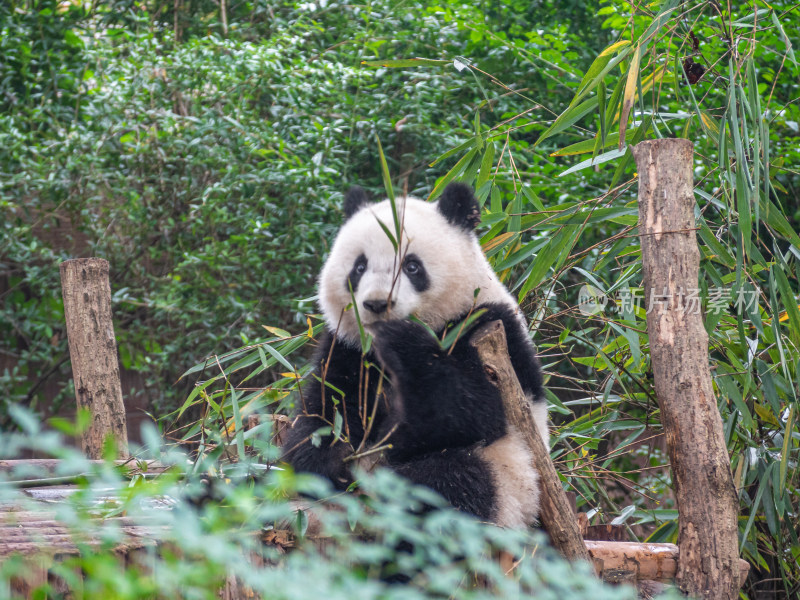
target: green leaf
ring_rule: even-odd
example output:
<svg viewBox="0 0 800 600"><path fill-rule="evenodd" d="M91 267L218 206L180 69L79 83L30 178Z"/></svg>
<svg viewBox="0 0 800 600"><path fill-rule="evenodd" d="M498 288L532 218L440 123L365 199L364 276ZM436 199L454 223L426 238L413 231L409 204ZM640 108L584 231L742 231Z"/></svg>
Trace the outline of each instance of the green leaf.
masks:
<svg viewBox="0 0 800 600"><path fill-rule="evenodd" d="M238 456L240 461L244 461L246 457L245 455L243 434L244 432L239 405L235 388L230 386L230 395L233 413L235 428L235 444L236 442Z"/></svg>
<svg viewBox="0 0 800 600"><path fill-rule="evenodd" d="M376 61L361 61L362 65L373 67L396 68L423 67L440 67L453 64L451 60L442 60L422 58L414 58L412 59L378 60Z"/></svg>
<svg viewBox="0 0 800 600"><path fill-rule="evenodd" d="M432 201L438 197L446 186L449 183L463 172L477 153L478 149L473 147L461 158L447 174L441 178L432 191L428 199Z"/></svg>
<svg viewBox="0 0 800 600"><path fill-rule="evenodd" d="M380 139L376 137L377 141L383 181L384 185L392 210L393 221L395 232L395 236L393 243L396 253L398 250L398 245L401 239L401 226L398 215L394 192L386 160Z"/></svg>
<svg viewBox="0 0 800 600"><path fill-rule="evenodd" d="M622 510L618 516L611 521L611 525L620 525L624 524L626 520L630 517L635 514L636 510L636 505L629 505Z"/></svg>
<svg viewBox="0 0 800 600"><path fill-rule="evenodd" d="M64 36L64 40L66 44L72 47L77 48L83 48L84 44L83 40L72 30L66 30Z"/></svg>
<svg viewBox="0 0 800 600"><path fill-rule="evenodd" d="M779 474L780 488L780 492L783 493L785 489L786 484L787 466L787 462L789 458L789 450L793 432L794 432L793 427L794 417L796 410L796 404L792 404L789 409L789 413L787 417L781 454L780 470Z"/></svg>
<svg viewBox="0 0 800 600"><path fill-rule="evenodd" d="M476 320L486 312L486 309L480 309L469 315L459 323L450 328L444 338L440 343L440 347L445 350L450 349L457 340L462 338L474 325Z"/></svg>
<svg viewBox="0 0 800 600"><path fill-rule="evenodd" d="M294 372L295 368L290 362L275 349L269 344L261 344L261 347L274 357L276 360L286 367L290 371Z"/></svg>
<svg viewBox="0 0 800 600"><path fill-rule="evenodd" d="M488 141L484 154L482 158L477 180L476 184L476 188L481 188L481 186L489 180L494 162L493 163L494 158L495 148L494 143Z"/></svg>
<svg viewBox="0 0 800 600"><path fill-rule="evenodd" d="M334 422L332 434L335 440L340 440L341 438L342 428L344 423L343 418L341 413L338 409L334 409Z"/></svg>
<svg viewBox="0 0 800 600"><path fill-rule="evenodd" d="M392 244L395 253L399 252L398 243L392 232L388 228L380 219L376 217L376 220L383 231Z"/></svg>
<svg viewBox="0 0 800 600"><path fill-rule="evenodd" d="M570 103L570 107L574 106L584 98L589 92L600 84L608 73L623 60L624 60L631 51L630 42L627 40L621 40L609 46L600 53L587 71L578 87L578 92ZM622 48L618 55L612 58L611 56Z"/></svg>
<svg viewBox="0 0 800 600"><path fill-rule="evenodd" d="M599 137L599 133L594 138L575 143L565 147L552 153L551 156L570 156L583 154L593 152L597 143ZM603 149L618 145L619 135L619 131L607 134L604 145L600 148ZM630 141L639 129L638 127L626 131L626 141Z"/></svg>
<svg viewBox="0 0 800 600"><path fill-rule="evenodd" d="M607 127L605 118L606 106L606 87L604 81L601 81L599 85L597 94L599 102L598 107L599 126L598 131L599 137L597 136L593 150L596 154L597 148L601 148L605 145L607 137Z"/></svg>
<svg viewBox="0 0 800 600"><path fill-rule="evenodd" d="M800 346L800 310L798 310L798 301L791 288L788 279L786 275L779 265L774 265L771 269L775 276L782 303L787 313L791 332L792 332L792 338L796 346ZM777 319L778 315L772 316Z"/></svg>
<svg viewBox="0 0 800 600"><path fill-rule="evenodd" d="M561 267L582 231L582 227L578 225L566 225L554 236L550 240L548 244L536 257L518 295L518 301L521 303L530 291L541 283L545 276L551 268L556 271Z"/></svg>
<svg viewBox="0 0 800 600"><path fill-rule="evenodd" d="M606 106L605 119L606 124L610 127L613 123L619 106L626 81L624 77L620 77ZM617 140L619 135L617 132Z"/></svg>
<svg viewBox="0 0 800 600"><path fill-rule="evenodd" d="M444 160L456 154L466 151L471 147L475 146L475 139L469 139L469 140L445 152L428 165L432 167Z"/></svg>
<svg viewBox="0 0 800 600"><path fill-rule="evenodd" d="M777 16L774 8L771 13L771 18L773 23L779 31L784 43L786 47L787 54L792 63L797 67L798 65L793 50L792 44Z"/></svg>
<svg viewBox="0 0 800 600"><path fill-rule="evenodd" d="M527 259L536 252L537 252L547 243L548 239L535 239L511 254L498 263L494 265L494 269L499 272L512 267Z"/></svg>
<svg viewBox="0 0 800 600"><path fill-rule="evenodd" d="M587 159L558 174L558 177L562 177L575 172L579 171L611 161L621 157L625 155L627 148L622 148L609 151L599 155L597 157Z"/></svg>
<svg viewBox="0 0 800 600"><path fill-rule="evenodd" d="M594 110L598 105L599 101L596 96L576 106L567 108L562 114L558 116L554 122L535 142L534 148L546 139L562 131L576 122Z"/></svg>

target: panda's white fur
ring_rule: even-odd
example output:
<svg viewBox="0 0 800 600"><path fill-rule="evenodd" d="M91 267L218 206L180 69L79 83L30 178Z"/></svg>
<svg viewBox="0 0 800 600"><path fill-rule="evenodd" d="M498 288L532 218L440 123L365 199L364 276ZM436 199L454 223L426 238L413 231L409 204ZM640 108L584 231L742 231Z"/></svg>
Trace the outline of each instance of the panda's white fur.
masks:
<svg viewBox="0 0 800 600"><path fill-rule="evenodd" d="M532 347L524 318L515 300L497 277L483 254L477 237L471 229L453 224L435 204L409 197L396 199L397 214L402 230L399 250L395 248L384 228L396 235L393 208L388 200L362 206L349 217L340 229L319 277L319 304L337 345L360 349L359 329L352 301L354 296L362 324L370 331L373 325L382 321L404 319L413 314L436 331L442 330L448 322L478 305L491 304L504 306L515 313L527 345ZM491 518L498 525L518 528L534 523L539 511L538 475L532 465L532 457L519 431L508 425L506 434L488 445L477 447L475 452L489 467L497 499ZM412 254L419 258L428 275L428 287L421 291L417 290L401 267L403 257ZM548 440L546 405L542 398L529 397L535 423L546 445ZM368 261L352 297L346 282L356 260L363 255ZM377 314L364 305L371 300L387 300L391 306L385 313ZM295 461L302 467L324 472L309 461Z"/></svg>

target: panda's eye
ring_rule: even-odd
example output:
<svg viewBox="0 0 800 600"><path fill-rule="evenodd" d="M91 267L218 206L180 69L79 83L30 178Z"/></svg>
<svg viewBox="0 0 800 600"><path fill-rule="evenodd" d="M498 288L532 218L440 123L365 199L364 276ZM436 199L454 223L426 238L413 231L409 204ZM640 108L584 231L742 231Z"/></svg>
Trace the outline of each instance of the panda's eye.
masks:
<svg viewBox="0 0 800 600"><path fill-rule="evenodd" d="M355 265L355 272L360 275L364 273L366 270L367 266L366 262L360 262Z"/></svg>
<svg viewBox="0 0 800 600"><path fill-rule="evenodd" d="M417 261L412 259L406 261L403 266L404 272L408 275L415 275L419 273L421 269L421 264Z"/></svg>

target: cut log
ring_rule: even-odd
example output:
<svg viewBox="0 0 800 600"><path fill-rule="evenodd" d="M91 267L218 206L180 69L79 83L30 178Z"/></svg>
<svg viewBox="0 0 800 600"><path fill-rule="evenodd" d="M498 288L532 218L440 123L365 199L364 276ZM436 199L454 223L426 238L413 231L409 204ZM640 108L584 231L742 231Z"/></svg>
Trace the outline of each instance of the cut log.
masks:
<svg viewBox="0 0 800 600"><path fill-rule="evenodd" d="M82 435L82 448L88 458L97 459L102 458L104 440L113 435L118 457L127 457L127 436L125 410L122 398L117 350L112 319L109 277L109 262L99 258L85 258L63 261L60 266L65 316L76 398L79 408L91 411L91 422Z"/></svg>
<svg viewBox="0 0 800 600"><path fill-rule="evenodd" d="M597 574L606 581L612 582L631 581L653 581L669 583L675 579L679 561L679 547L673 544L661 543L655 544L630 542L594 541L587 540L585 543L590 554ZM749 570L749 563L738 558L733 575L739 585L743 585Z"/></svg>
<svg viewBox="0 0 800 600"><path fill-rule="evenodd" d="M553 546L569 560L579 559L589 560L589 555L582 539L577 521L550 457L549 451L538 432L526 399L518 381L508 354L506 338L502 321L493 321L482 326L472 337L470 343L476 350L490 378L500 391L507 420L524 436L533 457L534 466L539 473L541 490L540 497L541 512L540 517L543 526L550 536Z"/></svg>
<svg viewBox="0 0 800 600"><path fill-rule="evenodd" d="M678 587L690 596L718 600L733 600L739 597L740 579L737 516L738 503L720 417L712 386L709 368L708 339L697 297L700 254L695 233L692 157L694 145L687 139L662 139L639 143L633 149L639 175L639 222L647 325L655 389L661 413L674 480L679 520L678 546L680 550L677 578Z"/></svg>
<svg viewBox="0 0 800 600"><path fill-rule="evenodd" d="M86 472L76 468L73 461L67 461L60 459L18 459L14 460L0 460L0 474L4 475L4 481L12 481L16 482L25 480L33 482L37 479L62 478L68 479L87 474ZM154 460L123 459L115 461L115 465L129 475L140 474L161 474L170 467ZM100 466L106 463L102 460L90 460L88 464ZM44 485L53 485L48 483Z"/></svg>

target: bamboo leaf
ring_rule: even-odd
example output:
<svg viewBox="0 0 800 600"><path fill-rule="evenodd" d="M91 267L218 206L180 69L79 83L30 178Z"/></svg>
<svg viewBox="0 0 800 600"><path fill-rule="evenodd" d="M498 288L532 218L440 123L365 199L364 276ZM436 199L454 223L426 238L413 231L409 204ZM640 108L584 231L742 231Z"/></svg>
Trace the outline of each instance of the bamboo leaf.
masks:
<svg viewBox="0 0 800 600"><path fill-rule="evenodd" d="M361 61L362 65L373 67L396 68L423 67L440 67L452 64L451 60L442 60L422 58L413 58L411 59L377 60L378 61Z"/></svg>
<svg viewBox="0 0 800 600"><path fill-rule="evenodd" d="M774 9L773 9L771 14L771 18L773 23L779 31L784 43L786 47L787 55L796 68L798 65L793 50L792 44L777 16Z"/></svg>
<svg viewBox="0 0 800 600"><path fill-rule="evenodd" d="M551 156L573 156L593 152L599 136L595 136L594 138L575 143L565 147L552 153ZM607 135L606 140L601 149L609 148L618 144L619 136L619 132L614 132ZM626 132L626 141L630 140L639 128L634 128Z"/></svg>
<svg viewBox="0 0 800 600"><path fill-rule="evenodd" d="M509 231L517 232L521 231L522 194L519 190L513 200L510 207L507 211L509 215Z"/></svg>
<svg viewBox="0 0 800 600"><path fill-rule="evenodd" d="M516 236L520 235L516 232L508 231L503 233L496 236L482 245L482 248L485 254L487 254L496 249L500 247L505 243Z"/></svg>
<svg viewBox="0 0 800 600"><path fill-rule="evenodd" d="M244 438L243 439L244 430L239 405L235 388L231 386L230 393L231 401L235 426L235 444L236 442L238 456L240 461L245 461Z"/></svg>
<svg viewBox="0 0 800 600"><path fill-rule="evenodd" d="M606 107L605 118L606 125L610 127L613 123L617 114L617 108L619 105L624 88L626 78L620 77L617 82Z"/></svg>
<svg viewBox="0 0 800 600"><path fill-rule="evenodd" d="M547 239L537 239L530 242L518 250L512 253L494 266L496 271L501 271L512 267L527 259L533 254L538 251L547 243ZM509 232L505 235L509 234L514 235L514 232Z"/></svg>
<svg viewBox="0 0 800 600"><path fill-rule="evenodd" d="M551 239L549 243L534 259L530 271L524 279L524 283L518 295L518 301L521 302L534 287L538 286L551 268L556 271L560 268L580 235L582 227L578 225L566 225Z"/></svg>
<svg viewBox="0 0 800 600"><path fill-rule="evenodd" d="M344 421L341 413L338 409L334 409L334 423L332 433L333 437L337 440L341 439L341 434Z"/></svg>
<svg viewBox="0 0 800 600"><path fill-rule="evenodd" d="M486 312L486 309L480 309L469 315L459 323L450 328L444 338L440 343L440 347L445 350L447 350L470 330L474 325L476 320Z"/></svg>
<svg viewBox="0 0 800 600"><path fill-rule="evenodd" d="M486 149L482 158L476 184L476 188L481 188L483 184L488 181L494 162L493 163L494 158L495 148L494 143L488 142L486 145Z"/></svg>
<svg viewBox="0 0 800 600"><path fill-rule="evenodd" d="M395 253L397 253L399 249L397 240L392 233L388 228L381 220L376 217L376 220L383 231L392 244Z"/></svg>
<svg viewBox="0 0 800 600"><path fill-rule="evenodd" d="M769 200L767 195L762 195L760 199L762 205L761 210L762 217L766 223L786 238L794 245L796 249L800 250L800 237L786 218L781 210L777 207Z"/></svg>
<svg viewBox="0 0 800 600"><path fill-rule="evenodd" d="M478 151L478 148L472 147L437 184L429 196L428 200L432 201L438 197L446 186L450 182L457 177L464 171Z"/></svg>
<svg viewBox="0 0 800 600"><path fill-rule="evenodd" d="M641 47L638 45L633 54L627 73L625 88L622 100L622 106L620 118L619 139L619 148L622 150L629 116L633 106L637 82L639 75L639 68L641 56Z"/></svg>
<svg viewBox="0 0 800 600"><path fill-rule="evenodd" d="M283 329L276 327L263 325L262 327L272 334L280 338L289 338L293 336L290 333Z"/></svg>
<svg viewBox="0 0 800 600"><path fill-rule="evenodd" d="M578 92L569 105L574 106L580 102L589 92L600 84L608 73L630 54L631 50L629 41L623 40L610 46L600 53L587 71L578 87ZM613 53L621 48L624 48L617 56L612 58Z"/></svg>
<svg viewBox="0 0 800 600"><path fill-rule="evenodd" d="M467 150L471 147L475 145L475 141L471 139L447 151L435 159L429 166L432 167L444 160L456 154L463 152Z"/></svg>
<svg viewBox="0 0 800 600"><path fill-rule="evenodd" d="M275 349L271 345L267 344L262 344L260 347L264 349L289 370L291 371L295 371L295 367L283 356Z"/></svg>
<svg viewBox="0 0 800 600"><path fill-rule="evenodd" d="M590 158L583 161L558 174L558 177L562 177L569 174L594 166L602 164L623 156L627 150L627 148L623 148L621 149L616 149L599 155L595 158Z"/></svg>
<svg viewBox="0 0 800 600"><path fill-rule="evenodd" d="M601 148L606 144L607 128L605 117L606 105L606 87L604 81L601 81L599 85L597 94L599 102L598 101L599 133L599 147ZM596 152L598 147L596 144L594 152Z"/></svg>
<svg viewBox="0 0 800 600"><path fill-rule="evenodd" d="M800 310L798 310L798 302L791 288L787 277L780 265L777 264L772 267L783 306L785 307L793 339L796 345L800 345ZM779 315L773 315L777 319Z"/></svg>
<svg viewBox="0 0 800 600"><path fill-rule="evenodd" d="M790 443L794 432L793 427L794 417L796 409L796 404L792 404L790 407L786 422L786 427L784 433L784 437L781 454L780 470L779 474L780 488L781 493L783 493L786 485L787 463L789 456Z"/></svg>
<svg viewBox="0 0 800 600"><path fill-rule="evenodd" d="M395 233L393 244L396 253L398 250L398 245L401 238L401 226L397 211L394 192L385 156L380 139L376 136L382 173L383 182L392 210L393 221Z"/></svg>
<svg viewBox="0 0 800 600"><path fill-rule="evenodd" d="M557 117L553 124L535 141L534 148L546 139L562 131L576 122L595 109L599 102L597 97L594 97L574 107L570 107Z"/></svg>
<svg viewBox="0 0 800 600"><path fill-rule="evenodd" d="M186 400L178 411L177 416L179 419L186 410L197 402L196 397L202 393L205 389L216 381L216 378L212 378L193 388Z"/></svg>
<svg viewBox="0 0 800 600"><path fill-rule="evenodd" d="M750 204L750 189L745 176L747 158L743 145L738 116L736 92L738 85L734 83L734 68L733 59L729 63L729 79L728 112L730 123L730 128L733 139L736 159L735 184L735 189L737 208L739 215L739 229L742 241L741 251L743 255L740 262L744 264L744 255L749 254L752 226ZM736 282L740 280L739 275Z"/></svg>

